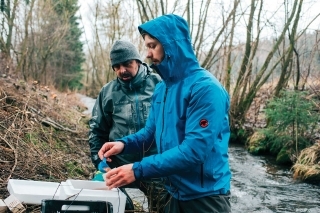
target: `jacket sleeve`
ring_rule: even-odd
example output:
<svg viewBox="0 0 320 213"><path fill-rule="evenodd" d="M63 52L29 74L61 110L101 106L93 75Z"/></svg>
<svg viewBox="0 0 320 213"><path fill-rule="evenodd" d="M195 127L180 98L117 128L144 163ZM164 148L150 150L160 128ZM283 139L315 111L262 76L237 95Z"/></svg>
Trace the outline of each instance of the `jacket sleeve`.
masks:
<svg viewBox="0 0 320 213"><path fill-rule="evenodd" d="M105 112L104 107L108 107L107 106L105 102L107 102L105 93L102 88L99 94L92 111L92 116L89 122L89 142L91 154L91 159L96 168L98 168L98 164L99 164L101 160L98 156L98 152L105 142L109 141L109 136L111 125L111 118L109 114Z"/></svg>
<svg viewBox="0 0 320 213"><path fill-rule="evenodd" d="M162 153L143 158L141 162L136 162L133 167L136 179L151 178L163 177L183 172L187 170L203 163L211 152L219 146L223 146L223 150L227 149L228 137L221 138L221 135L228 134L228 127L227 125L229 104L229 98L226 92L221 87L203 82L198 82L191 90L191 98L187 107L185 130L180 129L180 131L185 131L185 135L180 145L167 150ZM207 128L200 127L199 122L199 118L206 118L209 124ZM226 130L226 134L222 132Z"/></svg>

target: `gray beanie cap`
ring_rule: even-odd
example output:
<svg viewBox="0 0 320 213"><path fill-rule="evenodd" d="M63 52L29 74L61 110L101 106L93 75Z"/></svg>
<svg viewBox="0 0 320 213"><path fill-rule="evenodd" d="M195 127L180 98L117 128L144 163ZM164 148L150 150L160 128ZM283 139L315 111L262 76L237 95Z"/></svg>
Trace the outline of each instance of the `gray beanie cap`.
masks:
<svg viewBox="0 0 320 213"><path fill-rule="evenodd" d="M142 63L141 57L137 50L137 49L132 43L127 41L117 40L112 47L110 53L110 58L112 67L117 64L119 64L126 61L135 59Z"/></svg>

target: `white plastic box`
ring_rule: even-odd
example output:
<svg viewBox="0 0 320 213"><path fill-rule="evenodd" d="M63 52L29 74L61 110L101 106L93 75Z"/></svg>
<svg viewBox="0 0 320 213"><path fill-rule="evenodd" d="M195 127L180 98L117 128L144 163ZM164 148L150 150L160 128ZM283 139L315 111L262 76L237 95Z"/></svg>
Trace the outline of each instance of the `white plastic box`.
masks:
<svg viewBox="0 0 320 213"><path fill-rule="evenodd" d="M124 213L126 200L126 195L118 189L114 189L110 190L106 187L105 182L86 180L75 180L69 179L61 183L60 195L59 200L73 200L88 201L92 200L97 201L106 201L112 204L113 212L116 213Z"/></svg>
<svg viewBox="0 0 320 213"><path fill-rule="evenodd" d="M86 180L75 180L69 179L64 182L59 183L53 182L34 181L30 180L24 180L10 179L8 182L7 188L10 194L14 196L22 203L40 205L42 204L42 200L67 200L90 201L104 201L109 202L112 206L114 213L124 213L126 200L126 195L118 189L114 189L110 190L106 187L105 182Z"/></svg>
<svg viewBox="0 0 320 213"><path fill-rule="evenodd" d="M26 180L10 179L8 182L7 188L10 194L15 196L21 203L40 205L42 200L45 199L59 199L60 189L60 183L39 181Z"/></svg>

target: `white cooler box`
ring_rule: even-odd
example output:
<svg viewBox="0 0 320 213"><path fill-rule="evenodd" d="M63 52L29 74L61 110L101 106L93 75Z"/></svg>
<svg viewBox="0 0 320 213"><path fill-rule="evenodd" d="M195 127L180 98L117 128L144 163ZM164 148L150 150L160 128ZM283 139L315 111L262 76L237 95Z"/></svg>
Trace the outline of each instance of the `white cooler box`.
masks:
<svg viewBox="0 0 320 213"><path fill-rule="evenodd" d="M45 199L59 199L60 193L60 186L59 188L60 183L39 181L26 180L10 179L8 182L7 188L10 194L10 195L14 195L19 201L27 204L31 204L40 205L42 200Z"/></svg>
<svg viewBox="0 0 320 213"><path fill-rule="evenodd" d="M105 184L105 182L85 180L75 180L69 179L65 181L67 182L62 182L60 188L60 193L59 200L69 200L88 201L92 200L97 201L106 201L112 204L113 212L118 213L123 213L125 210L126 196L121 190L117 189L108 190Z"/></svg>
<svg viewBox="0 0 320 213"><path fill-rule="evenodd" d="M42 200L61 200L94 201L104 201L108 202L112 204L113 212L118 213L124 213L125 209L126 200L126 196L121 190L117 189L108 190L104 182L87 180L77 180L69 179L64 182L59 183L53 182L36 181L28 180L24 180L10 179L8 182L7 188L10 194L15 196L21 203L41 205Z"/></svg>

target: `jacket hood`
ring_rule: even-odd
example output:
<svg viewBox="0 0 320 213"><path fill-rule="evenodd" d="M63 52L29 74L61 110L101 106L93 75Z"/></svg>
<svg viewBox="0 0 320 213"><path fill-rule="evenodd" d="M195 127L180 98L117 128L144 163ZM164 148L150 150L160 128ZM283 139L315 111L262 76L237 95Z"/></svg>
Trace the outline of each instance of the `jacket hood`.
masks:
<svg viewBox="0 0 320 213"><path fill-rule="evenodd" d="M202 69L200 66L193 50L190 35L188 24L185 19L179 16L172 14L167 14L169 15L164 15L143 24L138 27L140 33L146 32L154 37L162 44L165 56L162 62L158 65L154 65L150 66L155 69L159 74L165 82L172 81L172 82L183 79L187 76L192 72Z"/></svg>

